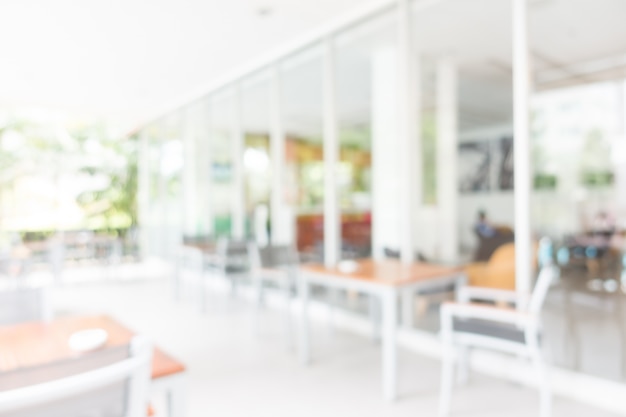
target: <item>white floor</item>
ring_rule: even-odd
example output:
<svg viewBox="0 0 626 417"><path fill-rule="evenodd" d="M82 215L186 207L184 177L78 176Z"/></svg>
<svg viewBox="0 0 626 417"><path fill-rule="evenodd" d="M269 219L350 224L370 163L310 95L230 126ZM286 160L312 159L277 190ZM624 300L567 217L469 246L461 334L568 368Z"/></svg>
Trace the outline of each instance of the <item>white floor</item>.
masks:
<svg viewBox="0 0 626 417"><path fill-rule="evenodd" d="M185 363L189 369L188 392L188 417L215 416L275 417L290 416L436 416L440 366L438 362L404 351L400 352L400 383L401 397L395 404L383 401L380 386L379 348L368 339L338 330L333 331L326 323L319 323L313 328L314 346L314 363L308 368L301 367L286 341L284 316L276 311L263 311L258 336L253 333L253 308L247 300L230 298L222 293L210 296L207 314L201 314L192 302L174 303L168 284L162 280L135 280L129 281L90 282L70 285L55 290L53 297L58 315L94 313L111 314L130 327L149 336L162 348ZM473 417L537 416L537 397L534 391L505 382L474 374L470 385L458 388L454 395L453 416ZM554 417L610 417L610 414L565 399L555 398ZM155 402L158 416L164 416L158 398Z"/></svg>

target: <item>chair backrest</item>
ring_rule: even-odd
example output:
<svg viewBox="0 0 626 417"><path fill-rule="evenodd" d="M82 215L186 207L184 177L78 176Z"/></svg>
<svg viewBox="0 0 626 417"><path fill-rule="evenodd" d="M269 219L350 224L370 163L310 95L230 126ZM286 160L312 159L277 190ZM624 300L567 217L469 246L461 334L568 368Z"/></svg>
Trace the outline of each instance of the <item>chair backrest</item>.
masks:
<svg viewBox="0 0 626 417"><path fill-rule="evenodd" d="M260 248L256 245L249 249L253 255L252 258L254 267L270 268L283 267L296 267L299 263L299 257L296 248L292 245L270 245Z"/></svg>
<svg viewBox="0 0 626 417"><path fill-rule="evenodd" d="M24 386L18 386L24 383L24 379L16 378L18 387L0 392L0 415L16 417L145 417L148 406L148 394L152 349L150 343L140 337L135 337L130 345L110 352L103 351L86 355L84 358L47 365L40 370L21 371L29 374L31 384ZM66 373L60 377L58 376L63 369ZM8 375L7 380L13 375Z"/></svg>
<svg viewBox="0 0 626 417"><path fill-rule="evenodd" d="M528 309L530 313L539 314L541 311L548 291L556 275L557 269L555 265L548 263L543 266L540 270L529 302Z"/></svg>
<svg viewBox="0 0 626 417"><path fill-rule="evenodd" d="M51 316L48 293L47 289L43 288L19 288L0 292L0 325L16 324L31 321L42 321L49 320Z"/></svg>
<svg viewBox="0 0 626 417"><path fill-rule="evenodd" d="M221 238L217 241L216 250L217 254L227 257L236 257L247 256L249 247L249 242L242 240L236 240L225 238Z"/></svg>

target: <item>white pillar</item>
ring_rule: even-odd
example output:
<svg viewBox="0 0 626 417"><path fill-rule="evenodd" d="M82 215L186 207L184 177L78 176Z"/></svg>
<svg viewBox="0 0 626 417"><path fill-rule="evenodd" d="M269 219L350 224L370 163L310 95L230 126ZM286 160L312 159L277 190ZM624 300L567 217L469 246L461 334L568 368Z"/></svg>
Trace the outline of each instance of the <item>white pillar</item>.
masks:
<svg viewBox="0 0 626 417"><path fill-rule="evenodd" d="M528 37L527 0L513 0L513 70L514 92L514 158L515 174L514 178L515 240L516 257L515 261L516 281L517 292L526 293L530 292L532 268L532 250L530 216L531 178L531 171L529 127L530 70Z"/></svg>
<svg viewBox="0 0 626 417"><path fill-rule="evenodd" d="M198 210L198 230L200 234L212 236L214 232L214 214L212 198L212 177L213 173L212 166L213 163L211 138L212 138L211 104L210 99L202 101L198 107L197 132L196 177L196 186Z"/></svg>
<svg viewBox="0 0 626 417"><path fill-rule="evenodd" d="M449 58L442 58L437 64L437 106L436 110L437 152L437 203L439 215L439 254L442 260L451 261L456 261L458 257L459 243L459 231L457 211L458 201L458 175L457 171L458 157L458 135L457 120L458 116L457 101L457 75L455 63Z"/></svg>
<svg viewBox="0 0 626 417"><path fill-rule="evenodd" d="M333 38L326 38L324 45L323 72L323 140L324 162L324 263L328 266L335 266L340 256L340 216L338 202L338 193L336 173L339 151L336 106L335 62Z"/></svg>
<svg viewBox="0 0 626 417"><path fill-rule="evenodd" d="M138 187L137 204L140 240L139 250L142 258L154 254L151 239L151 231L154 226L151 222L150 205L150 150L147 135L142 132L138 138Z"/></svg>
<svg viewBox="0 0 626 417"><path fill-rule="evenodd" d="M398 123L398 91L396 87L398 71L397 49L390 47L376 50L372 55L371 116L372 150L372 241L374 259L379 260L384 259L384 249L388 248L396 250L400 249L400 195L401 191L399 181L401 174L398 158L397 150L399 146Z"/></svg>
<svg viewBox="0 0 626 417"><path fill-rule="evenodd" d="M163 174L165 161L164 150L165 143L163 138L161 136L158 143L158 173L157 196L158 205L160 205L158 219L155 225L155 236L159 242L157 252L159 256L165 259L168 257L170 219L168 219L168 191L167 182L165 179Z"/></svg>
<svg viewBox="0 0 626 417"><path fill-rule="evenodd" d="M271 240L273 244L286 244L292 241L291 237L287 235L291 229L288 225L289 217L285 215L284 192L285 148L285 136L283 124L282 103L282 93L281 76L279 64L275 64L271 74L270 85L270 149L272 169L271 170L271 179L272 183L270 200L271 199L270 213L271 225Z"/></svg>
<svg viewBox="0 0 626 417"><path fill-rule="evenodd" d="M231 233L232 237L236 239L243 239L245 236L245 191L244 172L243 157L245 136L243 126L243 111L241 85L237 83L234 90L233 122L232 161L232 178Z"/></svg>
<svg viewBox="0 0 626 417"><path fill-rule="evenodd" d="M617 206L617 212L613 214L619 219L626 219L626 81L620 81L617 86L619 95L618 98L619 108L617 124L618 128L616 135L616 140L613 145L613 167L615 174L615 184L614 188L616 192ZM617 224L620 229L625 225L623 221Z"/></svg>
<svg viewBox="0 0 626 417"><path fill-rule="evenodd" d="M411 263L414 259L415 246L414 235L414 230L416 211L420 204L422 195L421 185L422 165L417 152L421 154L420 129L421 124L417 101L419 97L416 59L413 43L412 32L412 17L409 0L398 0L398 55L398 80L397 84L398 94L398 134L399 138L398 159L401 174L398 179L400 186L400 244L401 258L404 263Z"/></svg>
<svg viewBox="0 0 626 417"><path fill-rule="evenodd" d="M183 178L183 196L180 209L183 214L183 231L184 235L192 236L197 234L196 224L198 216L198 204L196 183L197 142L197 109L194 105L183 109L182 124L182 132L183 154L184 161L182 174Z"/></svg>

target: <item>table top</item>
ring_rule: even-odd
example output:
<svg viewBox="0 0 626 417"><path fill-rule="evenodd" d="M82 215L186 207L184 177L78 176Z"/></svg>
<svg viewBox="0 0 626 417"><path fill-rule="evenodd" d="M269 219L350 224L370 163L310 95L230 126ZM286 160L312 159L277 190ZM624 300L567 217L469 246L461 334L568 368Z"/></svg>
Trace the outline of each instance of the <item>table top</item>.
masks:
<svg viewBox="0 0 626 417"><path fill-rule="evenodd" d="M405 264L398 260L390 259L381 261L377 261L370 259L356 260L356 267L352 273L341 269L337 266L329 268L320 264L309 264L301 266L301 270L306 273L311 273L370 282L372 283L396 287L418 283L424 281L436 280L458 274L464 270L459 266L454 267L431 264L423 262L417 262L410 264Z"/></svg>
<svg viewBox="0 0 626 417"><path fill-rule="evenodd" d="M109 316L101 315L99 316L79 316L55 319L49 322L31 322L20 324L0 327L0 372L12 371L21 368L41 365L60 360L71 359L82 355L68 347L68 341L71 334L77 331L96 328L101 328L107 331L108 339L104 348L124 345L130 342L135 333ZM152 362L152 380L186 371L184 365L155 346Z"/></svg>

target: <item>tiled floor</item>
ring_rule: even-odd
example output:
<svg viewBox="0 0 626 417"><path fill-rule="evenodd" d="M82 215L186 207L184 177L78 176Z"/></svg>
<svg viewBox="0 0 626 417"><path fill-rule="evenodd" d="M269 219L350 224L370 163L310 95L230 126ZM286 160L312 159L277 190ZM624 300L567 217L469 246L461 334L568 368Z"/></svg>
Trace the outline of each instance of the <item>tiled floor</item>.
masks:
<svg viewBox="0 0 626 417"><path fill-rule="evenodd" d="M285 336L284 315L270 310L263 312L259 325L259 335L253 332L253 309L248 301L241 299L232 299L222 292L210 296L207 314L201 314L191 302L177 304L172 300L167 282L162 280L134 280L69 285L54 291L54 300L58 314L91 313L109 313L133 328L148 335L160 346L187 364L189 369L188 394L188 417L219 416L289 417L294 416L436 416L440 368L439 362L401 350L399 375L401 398L394 404L386 403L381 396L379 348L368 339L338 330L332 331L326 323L317 323L314 328L314 362L308 369L299 366L294 351L289 349ZM505 382L474 374L470 386L457 388L454 397L453 416L507 417L537 416L537 397L534 391ZM569 400L555 398L554 417L608 417L612 415ZM159 416L163 415L158 399L155 403Z"/></svg>

